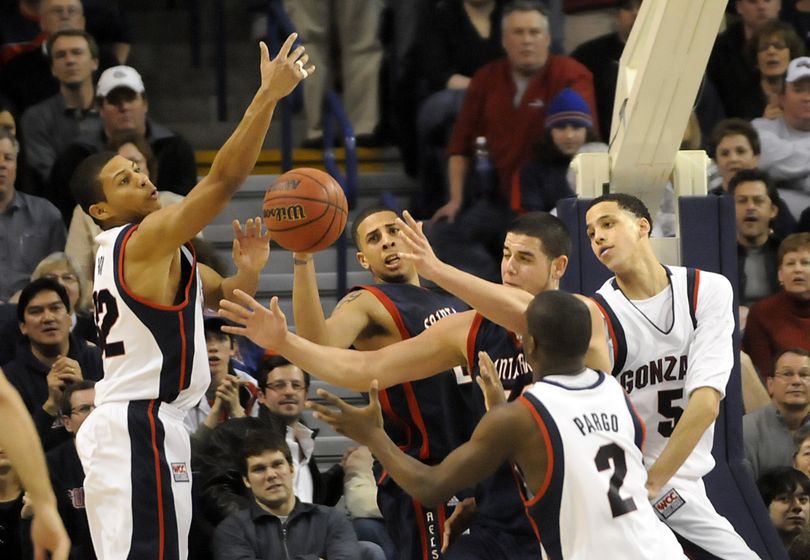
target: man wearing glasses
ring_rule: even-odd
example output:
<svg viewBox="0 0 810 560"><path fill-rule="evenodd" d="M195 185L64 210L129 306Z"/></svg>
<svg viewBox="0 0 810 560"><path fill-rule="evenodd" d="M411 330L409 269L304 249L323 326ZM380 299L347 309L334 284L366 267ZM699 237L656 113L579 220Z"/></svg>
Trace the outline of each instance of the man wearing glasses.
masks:
<svg viewBox="0 0 810 560"><path fill-rule="evenodd" d="M84 502L84 472L75 445L75 435L79 428L94 408L95 382L90 380L82 380L68 386L63 393L59 405L61 418L66 430L72 434L71 440L64 442L47 453L46 458L51 478L51 483L57 499L57 507L71 541L71 549L70 558L92 560L96 558L92 544Z"/></svg>
<svg viewBox="0 0 810 560"><path fill-rule="evenodd" d="M763 407L745 415L743 419L743 433L747 459L752 466L755 478L772 468L792 465L794 448L793 435L799 428L808 424L810 417L810 352L800 348L793 348L782 351L776 358L773 375L766 379L768 392L771 396L771 405Z"/></svg>

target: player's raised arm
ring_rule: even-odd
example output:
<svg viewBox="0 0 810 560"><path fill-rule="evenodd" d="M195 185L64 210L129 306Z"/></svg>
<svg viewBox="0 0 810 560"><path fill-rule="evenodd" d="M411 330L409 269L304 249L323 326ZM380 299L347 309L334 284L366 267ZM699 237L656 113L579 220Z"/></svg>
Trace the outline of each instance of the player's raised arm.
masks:
<svg viewBox="0 0 810 560"><path fill-rule="evenodd" d="M516 433L524 427L528 432L532 429L530 413L522 405L515 403L497 407L486 414L476 428L470 440L456 449L437 466L428 466L402 452L382 429L382 416L378 397L379 387L375 381L369 390L370 404L365 407L353 407L322 388L317 392L338 410L309 401L308 406L314 410L318 418L328 423L339 432L368 447L396 482L414 499L430 507L443 502L459 490L470 487L491 475L505 462L516 457L519 438L503 437L507 433ZM544 450L541 446L536 452L541 455Z"/></svg>
<svg viewBox="0 0 810 560"><path fill-rule="evenodd" d="M138 245L144 245L150 253L169 253L199 233L229 202L232 195L236 192L252 171L271 121L277 102L291 92L298 83L314 71L314 66L306 67L308 60L303 47L292 48L297 35L293 34L288 37L275 58L271 60L266 44L260 42L261 60L261 84L238 126L219 151L212 164L210 171L183 201L155 212L143 220L139 229ZM134 249L130 243L128 250Z"/></svg>
<svg viewBox="0 0 810 560"><path fill-rule="evenodd" d="M305 371L328 383L358 391L365 391L373 379L379 379L383 388L427 377L459 365L466 365L466 357L463 350L473 317L473 313L467 312L446 317L416 337L373 351L356 351L318 345L288 331L285 317L274 296L268 309L246 294L237 290L234 294L235 301L225 300L220 301L220 315L240 326L222 326L223 332L246 336L259 345L277 352Z"/></svg>

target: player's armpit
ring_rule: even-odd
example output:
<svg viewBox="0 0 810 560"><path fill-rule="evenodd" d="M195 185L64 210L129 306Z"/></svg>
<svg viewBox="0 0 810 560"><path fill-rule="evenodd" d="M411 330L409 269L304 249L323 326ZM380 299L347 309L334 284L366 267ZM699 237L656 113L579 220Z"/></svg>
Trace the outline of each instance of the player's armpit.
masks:
<svg viewBox="0 0 810 560"><path fill-rule="evenodd" d="M610 373L612 367L607 343L604 320L603 316L592 299L576 294L577 298L584 302L588 307L591 318L591 337L585 359L585 363L587 367L605 372Z"/></svg>

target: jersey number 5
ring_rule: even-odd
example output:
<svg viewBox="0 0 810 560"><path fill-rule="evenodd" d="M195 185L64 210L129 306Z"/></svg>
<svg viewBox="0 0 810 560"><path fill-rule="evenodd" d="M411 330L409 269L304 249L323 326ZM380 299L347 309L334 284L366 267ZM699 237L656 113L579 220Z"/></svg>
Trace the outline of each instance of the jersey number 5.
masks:
<svg viewBox="0 0 810 560"><path fill-rule="evenodd" d="M611 468L611 460L613 464L613 473L609 482L609 488L607 495L613 518L635 511L637 508L632 498L621 498L620 494L620 490L627 472L627 468L624 451L615 443L611 443L600 447L595 457L595 463L597 470L601 472Z"/></svg>
<svg viewBox="0 0 810 560"><path fill-rule="evenodd" d="M125 350L123 341L113 342L108 342L107 338L111 329L119 317L119 313L116 299L109 290L105 289L98 292L94 292L93 296L98 334L99 344L106 357L112 357L125 354Z"/></svg>
<svg viewBox="0 0 810 560"><path fill-rule="evenodd" d="M684 389L663 390L658 393L658 413L663 417L668 419L668 421L663 421L658 423L657 429L660 434L665 437L670 438L684 411L682 407L673 405L673 401L679 400L683 397Z"/></svg>

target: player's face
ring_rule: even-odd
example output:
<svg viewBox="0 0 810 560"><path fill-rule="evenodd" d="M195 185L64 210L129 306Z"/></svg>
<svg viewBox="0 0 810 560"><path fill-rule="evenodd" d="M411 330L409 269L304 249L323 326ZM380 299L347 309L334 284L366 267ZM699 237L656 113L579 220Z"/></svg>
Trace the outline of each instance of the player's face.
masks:
<svg viewBox="0 0 810 560"><path fill-rule="evenodd" d="M534 295L547 290L553 290L558 288L559 280L564 272L567 259L563 257L551 260L543 251L542 243L538 238L512 232L508 232L504 241L501 268L502 284L521 289Z"/></svg>
<svg viewBox="0 0 810 560"><path fill-rule="evenodd" d="M104 123L105 130L108 136L115 132L126 131L134 131L145 134L146 118L148 110L148 104L144 96L124 87L113 89L102 102L99 113Z"/></svg>
<svg viewBox="0 0 810 560"><path fill-rule="evenodd" d="M48 290L43 290L34 296L29 302L24 312L24 321L20 325L21 332L28 337L32 344L38 347L54 347L62 345L68 339L71 323L70 316L67 309L62 300L56 292Z"/></svg>
<svg viewBox="0 0 810 560"><path fill-rule="evenodd" d="M4 138L0 140L0 202L10 202L14 192L14 184L16 179L17 163L17 153L15 148L10 139Z"/></svg>
<svg viewBox="0 0 810 560"><path fill-rule="evenodd" d="M804 78L795 82L785 84L785 92L780 97L783 114L786 123L792 127L801 130L810 130L810 78Z"/></svg>
<svg viewBox="0 0 810 560"><path fill-rule="evenodd" d="M307 389L303 371L296 366L290 364L274 368L268 375L266 386L261 396L261 402L272 412L282 417L289 423L294 423L300 418L307 395Z"/></svg>
<svg viewBox="0 0 810 560"><path fill-rule="evenodd" d="M157 189L135 163L120 156L114 156L101 170L100 177L106 201L93 205L105 210L108 214L100 217L104 221L114 220L115 223L127 223L138 222L146 216L160 208Z"/></svg>
<svg viewBox="0 0 810 560"><path fill-rule="evenodd" d="M62 264L58 264L53 266L48 270L42 274L42 277L53 279L63 286L67 292L71 306L71 309L75 310L81 294L81 290L78 276L67 266Z"/></svg>
<svg viewBox="0 0 810 560"><path fill-rule="evenodd" d="M772 202L768 194L766 185L760 181L741 182L736 188L734 194L736 213L737 235L745 245L761 246L767 240L770 229L770 221L778 214L778 209Z"/></svg>
<svg viewBox="0 0 810 560"><path fill-rule="evenodd" d="M810 247L806 247L799 250L786 253L778 270L778 277L786 292L803 299L810 299Z"/></svg>
<svg viewBox="0 0 810 560"><path fill-rule="evenodd" d="M739 171L743 169L752 169L758 166L759 156L755 154L747 137L741 134L732 134L722 138L718 144L715 153L715 161L723 181L724 188L727 188L728 183L733 176Z"/></svg>
<svg viewBox="0 0 810 560"><path fill-rule="evenodd" d="M217 330L207 331L205 335L209 366L211 372L212 382L217 382L223 378L228 372L228 367L231 359L235 354L235 349L229 336Z"/></svg>
<svg viewBox="0 0 810 560"><path fill-rule="evenodd" d="M796 455L794 458L794 468L803 472L810 477L810 438L807 438L802 442Z"/></svg>
<svg viewBox="0 0 810 560"><path fill-rule="evenodd" d="M781 7L781 0L736 0L736 9L742 20L744 25L752 29L756 29L768 21L777 18Z"/></svg>
<svg viewBox="0 0 810 560"><path fill-rule="evenodd" d="M518 72L525 75L529 75L540 69L547 61L551 39L548 29L547 19L537 11L514 11L503 20L502 37L502 45L513 68Z"/></svg>
<svg viewBox="0 0 810 560"><path fill-rule="evenodd" d="M587 128L568 124L567 125L558 127L553 127L550 132L552 140L561 153L568 156L574 156L586 141L587 133Z"/></svg>
<svg viewBox="0 0 810 560"><path fill-rule="evenodd" d="M810 402L810 358L789 352L782 355L775 364L774 375L767 379L767 386L774 402L777 406L792 409L804 409Z"/></svg>
<svg viewBox="0 0 810 560"><path fill-rule="evenodd" d="M71 412L69 416L64 416L63 421L66 429L75 435L80 427L95 407L94 403L95 393L94 388L76 391L71 394Z"/></svg>
<svg viewBox="0 0 810 560"><path fill-rule="evenodd" d="M400 236L400 231L395 222L396 216L395 212L379 212L367 216L357 228L358 240L360 244L357 258L362 267L370 271L377 281L388 283L408 283L415 279L416 273L412 263L399 259L398 252L407 250Z"/></svg>
<svg viewBox="0 0 810 560"><path fill-rule="evenodd" d="M83 7L80 0L43 0L40 6L40 28L49 35L61 30L85 29L85 21L83 13Z"/></svg>
<svg viewBox="0 0 810 560"><path fill-rule="evenodd" d="M92 57L88 43L84 37L64 36L57 39L53 44L51 56L52 60L52 73L60 83L72 89L78 88L84 83L92 80L92 74L98 67L98 60Z"/></svg>
<svg viewBox="0 0 810 560"><path fill-rule="evenodd" d="M808 525L808 512L810 509L810 496L801 488L796 488L793 492L780 494L775 496L768 508L771 520L778 531L783 534L798 534Z"/></svg>
<svg viewBox="0 0 810 560"><path fill-rule="evenodd" d="M647 237L650 228L647 220L637 217L628 211L624 210L614 201L606 201L595 205L586 214L586 226L592 249L598 260L614 273L619 272L632 265L633 257L640 242Z"/></svg>
<svg viewBox="0 0 810 560"><path fill-rule="evenodd" d="M266 450L260 456L247 457L247 476L243 478L244 483L252 492L259 505L275 510L288 505L291 509L295 499L293 489L293 469L281 451Z"/></svg>

